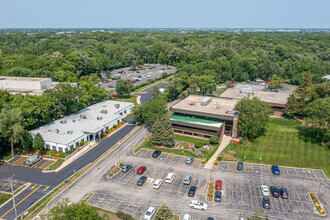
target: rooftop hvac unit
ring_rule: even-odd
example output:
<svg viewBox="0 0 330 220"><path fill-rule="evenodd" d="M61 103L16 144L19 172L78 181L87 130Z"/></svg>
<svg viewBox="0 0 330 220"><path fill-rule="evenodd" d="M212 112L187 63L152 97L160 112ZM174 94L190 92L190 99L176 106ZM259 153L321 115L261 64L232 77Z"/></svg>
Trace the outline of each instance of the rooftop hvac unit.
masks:
<svg viewBox="0 0 330 220"><path fill-rule="evenodd" d="M67 134L72 134L73 132L73 130L69 130L68 132L67 130Z"/></svg>
<svg viewBox="0 0 330 220"><path fill-rule="evenodd" d="M55 133L59 133L59 129L54 129L53 132Z"/></svg>
<svg viewBox="0 0 330 220"><path fill-rule="evenodd" d="M100 113L107 114L108 112L108 111L104 109L100 111Z"/></svg>
<svg viewBox="0 0 330 220"><path fill-rule="evenodd" d="M118 109L120 106L120 104L115 104L114 106Z"/></svg>
<svg viewBox="0 0 330 220"><path fill-rule="evenodd" d="M76 122L76 120L72 120L72 122Z"/></svg>
<svg viewBox="0 0 330 220"><path fill-rule="evenodd" d="M66 124L67 122L67 120L63 119L65 120L61 120L60 123L62 124Z"/></svg>
<svg viewBox="0 0 330 220"><path fill-rule="evenodd" d="M82 115L81 113L80 118L85 119L87 119L87 116L86 115Z"/></svg>
<svg viewBox="0 0 330 220"><path fill-rule="evenodd" d="M98 116L97 119L98 120L102 120L104 118L102 116Z"/></svg>
<svg viewBox="0 0 330 220"><path fill-rule="evenodd" d="M208 105L211 101L212 98L210 97L206 97L201 101L201 105L204 106Z"/></svg>

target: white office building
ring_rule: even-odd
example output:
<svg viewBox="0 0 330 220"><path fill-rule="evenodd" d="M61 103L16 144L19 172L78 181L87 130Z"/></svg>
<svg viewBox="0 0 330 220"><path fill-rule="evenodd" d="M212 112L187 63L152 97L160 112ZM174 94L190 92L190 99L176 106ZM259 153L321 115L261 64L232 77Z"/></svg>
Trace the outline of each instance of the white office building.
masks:
<svg viewBox="0 0 330 220"><path fill-rule="evenodd" d="M115 124L119 124L124 116L130 113L134 104L132 103L107 100L96 104L61 119L55 121L31 131L30 132L34 138L39 131L45 142L45 149L62 152L66 152L79 146L81 141L94 141L101 137L102 133L104 133L106 129L111 129Z"/></svg>

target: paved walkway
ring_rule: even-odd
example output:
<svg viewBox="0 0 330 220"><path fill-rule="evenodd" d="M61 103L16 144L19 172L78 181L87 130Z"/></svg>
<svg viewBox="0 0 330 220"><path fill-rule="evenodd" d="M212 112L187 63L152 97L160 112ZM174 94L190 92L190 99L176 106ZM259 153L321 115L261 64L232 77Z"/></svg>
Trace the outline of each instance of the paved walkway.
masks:
<svg viewBox="0 0 330 220"><path fill-rule="evenodd" d="M226 148L232 139L230 136L226 136L224 135L221 143L220 144L219 148L217 150L214 154L205 165L204 168L211 169L213 169L213 166L214 162L217 158L220 153Z"/></svg>

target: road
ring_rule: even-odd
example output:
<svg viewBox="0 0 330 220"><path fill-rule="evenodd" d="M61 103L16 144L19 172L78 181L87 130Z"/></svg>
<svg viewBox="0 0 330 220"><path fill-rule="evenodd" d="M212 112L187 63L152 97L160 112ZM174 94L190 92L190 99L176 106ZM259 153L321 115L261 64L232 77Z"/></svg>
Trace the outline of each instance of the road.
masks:
<svg viewBox="0 0 330 220"><path fill-rule="evenodd" d="M233 162L222 162L218 170L207 170L200 167L200 161L196 161L191 165L186 165L183 157L163 153L158 159L151 158L152 151L143 149L136 154L132 151L144 140L144 136L149 133L145 128L141 128L122 144L98 163L81 178L67 189L47 207L47 211L59 200L66 197L75 202L79 202L91 193L95 193L87 203L114 212L120 211L130 214L135 218L141 219L149 206L158 208L165 202L174 213L182 215L188 213L195 219L204 219L211 217L225 219L238 219L240 213L245 217L253 214L256 208L265 213L262 207L262 197L260 189L260 185L283 187L287 188L289 193L289 199L275 198L271 197L270 219L324 219L313 212L313 206L307 193L313 191L318 195L323 204L330 203L330 195L326 190L330 188L329 181L318 172L309 176L310 169L298 169L280 167L283 172L279 177L272 174L268 165L252 164L246 164L245 172L238 172ZM207 192L208 182L221 179L223 183L223 197L222 202L216 202L208 203L208 210L204 212L188 208L189 200L195 199L205 202ZM126 173L119 172L109 179L107 177L115 163L119 162L119 154L121 162L131 163L134 167ZM182 180L186 174L190 174L194 177L191 185L197 186L197 191L195 197L190 199L187 195L190 185L183 185ZM176 176L172 184L165 183L158 189L153 189L152 184L158 178L164 179L169 172L175 172ZM144 175L148 177L148 181L142 186L137 186L136 183L140 176L136 174L136 170L142 165L148 167ZM294 169L296 173L290 173ZM329 206L325 205L326 211ZM307 174L304 176L299 172Z"/></svg>
<svg viewBox="0 0 330 220"><path fill-rule="evenodd" d="M41 169L33 169L5 164L0 164L0 176L2 180L6 179L10 177L14 174L15 176L15 180L22 182L27 182L32 184L29 188L25 189L20 195L16 197L17 210L19 215L32 205L49 191L64 181L64 178L70 177L74 172L79 170L88 164L93 162L99 157L106 151L113 146L131 131L133 130L136 125L134 123L130 124L130 123L124 127L116 132L116 134L110 137L105 139L92 149L86 154L77 159L67 166L58 172L43 173ZM12 203L10 202L3 206L0 210L0 219L14 219L15 217L14 209L12 209ZM48 187L46 191L43 190ZM36 186L33 188L31 187Z"/></svg>

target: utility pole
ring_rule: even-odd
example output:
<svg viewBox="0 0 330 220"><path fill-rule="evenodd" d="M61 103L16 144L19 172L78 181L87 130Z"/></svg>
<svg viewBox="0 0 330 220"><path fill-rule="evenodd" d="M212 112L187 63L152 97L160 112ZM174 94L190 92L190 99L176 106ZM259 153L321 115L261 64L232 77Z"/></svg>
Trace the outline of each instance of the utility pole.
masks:
<svg viewBox="0 0 330 220"><path fill-rule="evenodd" d="M11 190L12 192L13 205L15 212L16 220L17 218L17 212L15 200L15 197L13 189L13 185L12 178L14 177L14 173L12 177L10 177Z"/></svg>

